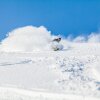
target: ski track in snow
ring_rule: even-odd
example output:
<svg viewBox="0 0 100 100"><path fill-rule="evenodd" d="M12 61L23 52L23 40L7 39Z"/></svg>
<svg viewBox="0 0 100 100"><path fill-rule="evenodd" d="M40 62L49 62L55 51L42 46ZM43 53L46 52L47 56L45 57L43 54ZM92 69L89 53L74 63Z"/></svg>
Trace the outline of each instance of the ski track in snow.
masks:
<svg viewBox="0 0 100 100"><path fill-rule="evenodd" d="M17 62L13 63L15 62L11 63L12 62L6 62L0 63L0 66L7 66L20 64L26 64L31 62L31 60L22 60L24 61Z"/></svg>

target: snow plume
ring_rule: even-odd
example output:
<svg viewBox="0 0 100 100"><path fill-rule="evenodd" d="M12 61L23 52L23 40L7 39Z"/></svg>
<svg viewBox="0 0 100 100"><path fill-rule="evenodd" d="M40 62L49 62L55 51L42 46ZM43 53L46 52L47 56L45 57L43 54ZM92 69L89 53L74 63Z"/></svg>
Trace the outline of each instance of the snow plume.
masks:
<svg viewBox="0 0 100 100"><path fill-rule="evenodd" d="M51 40L51 32L47 30L44 26L37 27L31 26L27 26L25 27L19 28L14 30L9 33L8 34L7 38L5 39L1 42L0 50L2 51L9 52L19 52L17 51L22 52L27 52L38 51L42 49L43 50L44 48L45 50L47 46Z"/></svg>
<svg viewBox="0 0 100 100"><path fill-rule="evenodd" d="M70 42L74 42L77 43L75 42L80 43L100 43L100 33L91 33L90 35L86 36L81 36L81 35L74 38L71 38L69 41L69 37L67 40Z"/></svg>
<svg viewBox="0 0 100 100"><path fill-rule="evenodd" d="M95 43L100 43L100 34L92 33L88 36L88 42L89 42L92 43L90 42Z"/></svg>
<svg viewBox="0 0 100 100"><path fill-rule="evenodd" d="M83 36L79 36L75 38L74 37L73 42L77 42L81 43L86 41L86 38Z"/></svg>
<svg viewBox="0 0 100 100"><path fill-rule="evenodd" d="M3 40L2 41L0 45L0 51L9 52L29 52L38 51L47 50L51 50L51 43L53 42L51 42L53 38L58 37L58 36L55 36L51 35L51 32L47 30L44 26L37 27L33 26L28 26L24 27L18 28L12 31L7 34L7 38L6 38ZM85 43L83 42L88 43L100 43L100 33L91 33L90 35L86 36L77 36L76 38L72 38L72 35L70 35L67 37L66 38L61 36L59 35L61 37L62 37L62 41L60 42L61 44L59 45L63 45L64 49L68 49L70 46L69 47L70 43Z"/></svg>

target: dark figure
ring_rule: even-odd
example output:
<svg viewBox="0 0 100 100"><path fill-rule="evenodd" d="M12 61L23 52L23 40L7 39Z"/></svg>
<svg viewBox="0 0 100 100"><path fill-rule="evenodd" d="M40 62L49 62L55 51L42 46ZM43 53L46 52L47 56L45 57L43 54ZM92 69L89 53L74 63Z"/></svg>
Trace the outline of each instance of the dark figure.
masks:
<svg viewBox="0 0 100 100"><path fill-rule="evenodd" d="M61 38L57 38L52 41L55 41L59 43L61 40Z"/></svg>

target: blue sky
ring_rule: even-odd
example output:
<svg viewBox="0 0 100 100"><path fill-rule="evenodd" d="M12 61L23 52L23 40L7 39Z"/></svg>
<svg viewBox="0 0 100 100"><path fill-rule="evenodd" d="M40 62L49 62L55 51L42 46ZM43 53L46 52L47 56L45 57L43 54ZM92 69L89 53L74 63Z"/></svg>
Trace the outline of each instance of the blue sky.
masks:
<svg viewBox="0 0 100 100"><path fill-rule="evenodd" d="M4 38L6 38L5 37L7 33L15 28L16 28L29 25L39 26L43 25L54 34L61 34L65 36L67 36L70 34L72 34L74 36L81 35L79 34L87 35L91 33L92 32L98 32L100 27L100 0L0 0L0 40Z"/></svg>

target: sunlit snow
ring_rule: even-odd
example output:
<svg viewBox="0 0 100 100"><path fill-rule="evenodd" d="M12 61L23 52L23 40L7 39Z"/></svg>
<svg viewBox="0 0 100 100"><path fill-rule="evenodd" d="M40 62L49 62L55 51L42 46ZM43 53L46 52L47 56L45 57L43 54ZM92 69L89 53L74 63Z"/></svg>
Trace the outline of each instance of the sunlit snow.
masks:
<svg viewBox="0 0 100 100"><path fill-rule="evenodd" d="M67 40L69 39L62 38L61 42L60 43L63 47L62 49L57 51L53 51L50 47L52 42L52 36L50 31L49 31L44 27L43 26L39 27L28 26L22 28L16 29L13 31L9 33L8 37L1 42L0 49L0 100L99 100L100 98L100 47L99 38L96 38L100 35L90 35L87 41L86 41L85 37L78 37L72 41Z"/></svg>

